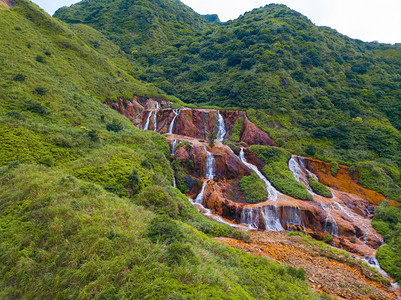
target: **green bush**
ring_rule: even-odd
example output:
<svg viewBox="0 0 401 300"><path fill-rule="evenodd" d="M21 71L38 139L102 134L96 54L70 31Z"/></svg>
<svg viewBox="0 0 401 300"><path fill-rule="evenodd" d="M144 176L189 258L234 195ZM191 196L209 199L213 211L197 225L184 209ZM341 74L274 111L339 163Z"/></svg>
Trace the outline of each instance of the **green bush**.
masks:
<svg viewBox="0 0 401 300"><path fill-rule="evenodd" d="M340 170L340 168L337 162L331 162L330 164L330 168L332 176L336 176L338 171Z"/></svg>
<svg viewBox="0 0 401 300"><path fill-rule="evenodd" d="M163 243L170 244L177 242L183 241L184 237L183 231L177 223L166 216L157 216L150 221L146 229L146 237L150 239L151 241L155 243L159 242Z"/></svg>
<svg viewBox="0 0 401 300"><path fill-rule="evenodd" d="M239 116L234 124L232 131L232 135L230 136L229 140L236 142L239 142L240 140L240 134L243 126L244 118L241 116Z"/></svg>
<svg viewBox="0 0 401 300"><path fill-rule="evenodd" d="M49 115L50 113L50 111L48 109L38 102L34 100L27 100L24 107L26 110L31 111L38 114L43 115Z"/></svg>
<svg viewBox="0 0 401 300"><path fill-rule="evenodd" d="M54 166L55 162L53 157L48 155L43 157L42 157L39 162L44 165L48 167L50 167Z"/></svg>
<svg viewBox="0 0 401 300"><path fill-rule="evenodd" d="M352 243L356 243L356 242L355 238L350 238L350 242Z"/></svg>
<svg viewBox="0 0 401 300"><path fill-rule="evenodd" d="M374 190L381 193L385 196L391 199L401 202L401 188L394 180L390 175L391 173L381 165L377 163L373 162L363 163L358 164L359 176L359 180L362 185L366 188Z"/></svg>
<svg viewBox="0 0 401 300"><path fill-rule="evenodd" d="M304 186L296 180L291 172L288 168L288 161L291 157L291 154L286 150L278 147L260 146L254 145L250 147L250 151L255 154L264 161L267 165L263 168L263 172L275 188L281 192L297 199L313 201L313 198Z"/></svg>
<svg viewBox="0 0 401 300"><path fill-rule="evenodd" d="M223 144L229 146L232 151L238 155L239 155L241 148L236 144L238 143L235 143L227 139L224 139L223 142Z"/></svg>
<svg viewBox="0 0 401 300"><path fill-rule="evenodd" d="M331 244L333 241L333 236L329 234L326 234L324 237L324 242L329 243L327 244Z"/></svg>
<svg viewBox="0 0 401 300"><path fill-rule="evenodd" d="M36 61L42 63L46 63L45 58L43 56L39 55L37 55L35 59Z"/></svg>
<svg viewBox="0 0 401 300"><path fill-rule="evenodd" d="M182 243L178 242L173 242L168 246L167 251L166 259L169 264L177 264L186 263L184 262L191 264L199 264L199 260L197 258L195 254L192 250L190 245L183 245Z"/></svg>
<svg viewBox="0 0 401 300"><path fill-rule="evenodd" d="M401 282L401 258L399 254L401 252L398 252L394 251L390 245L382 245L378 250L376 254L376 256L379 262L381 267L393 277L397 282Z"/></svg>
<svg viewBox="0 0 401 300"><path fill-rule="evenodd" d="M265 201L268 197L268 193L267 192L265 183L259 178L255 172L251 172L253 173L249 176L243 176L240 182L240 187L242 191L243 192L247 203L253 204Z"/></svg>
<svg viewBox="0 0 401 300"><path fill-rule="evenodd" d="M309 185L315 193L324 197L328 198L332 198L333 196L330 190L324 185L319 182L312 176L308 174L308 179Z"/></svg>
<svg viewBox="0 0 401 300"><path fill-rule="evenodd" d="M39 94L37 95L43 96L47 94L47 89L41 86L39 86L35 88L34 93Z"/></svg>
<svg viewBox="0 0 401 300"><path fill-rule="evenodd" d="M179 210L178 204L164 188L159 186L149 186L144 189L137 195L135 199L135 203L142 205L146 207L150 210L158 214L165 215L173 218L177 218Z"/></svg>
<svg viewBox="0 0 401 300"><path fill-rule="evenodd" d="M109 131L118 132L123 130L124 128L124 127L121 121L115 119L114 118L112 122L107 124L106 127L107 130Z"/></svg>
<svg viewBox="0 0 401 300"><path fill-rule="evenodd" d="M20 82L24 82L26 78L26 75L22 74L18 74L14 76L13 80L16 81Z"/></svg>

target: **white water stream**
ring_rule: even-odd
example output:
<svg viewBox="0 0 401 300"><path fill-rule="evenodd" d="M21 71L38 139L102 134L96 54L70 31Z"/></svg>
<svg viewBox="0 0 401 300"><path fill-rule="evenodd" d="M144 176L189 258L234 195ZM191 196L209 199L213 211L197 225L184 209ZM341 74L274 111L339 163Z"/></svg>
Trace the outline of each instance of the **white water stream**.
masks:
<svg viewBox="0 0 401 300"><path fill-rule="evenodd" d="M218 114L218 120L217 124L218 128L217 137L218 140L223 141L225 134L226 136L226 131L224 119L220 113L219 111Z"/></svg>
<svg viewBox="0 0 401 300"><path fill-rule="evenodd" d="M169 134L173 134L173 131L174 123L177 117L180 113L182 111L178 110L174 109L176 110L173 110L173 112L175 115L169 127L168 135Z"/></svg>
<svg viewBox="0 0 401 300"><path fill-rule="evenodd" d="M277 201L279 194L280 194L272 185L267 179L259 170L258 167L247 162L245 157L243 148L241 148L241 151L239 157L242 162L249 168L253 170L257 174L259 178L263 180L266 186L268 193L268 197L270 201Z"/></svg>

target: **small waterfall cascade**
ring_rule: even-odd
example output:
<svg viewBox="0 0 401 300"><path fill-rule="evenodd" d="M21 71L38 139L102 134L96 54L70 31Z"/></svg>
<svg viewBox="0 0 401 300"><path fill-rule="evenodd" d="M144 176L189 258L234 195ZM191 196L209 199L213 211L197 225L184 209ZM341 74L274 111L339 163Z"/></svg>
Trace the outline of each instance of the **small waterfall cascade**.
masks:
<svg viewBox="0 0 401 300"><path fill-rule="evenodd" d="M206 175L205 177L209 180L214 178L215 174L215 160L213 155L211 152L207 151L206 147L204 145L204 149L207 154L206 163Z"/></svg>
<svg viewBox="0 0 401 300"><path fill-rule="evenodd" d="M323 204L322 203L322 208L326 211L327 215L325 222L324 231L326 233L328 233L332 235L339 236L339 229L337 224L333 216L328 212L329 208L327 205Z"/></svg>
<svg viewBox="0 0 401 300"><path fill-rule="evenodd" d="M146 122L144 127L143 130L148 130L149 126L150 119L153 113L153 111L150 111Z"/></svg>
<svg viewBox="0 0 401 300"><path fill-rule="evenodd" d="M259 225L259 212L257 208L256 209L250 208L243 208L241 215L241 217L240 222L248 226L252 229L258 229Z"/></svg>
<svg viewBox="0 0 401 300"><path fill-rule="evenodd" d="M263 221L266 229L266 231L273 231L275 232L284 231L284 229L280 222L279 213L277 206L266 206L262 208L261 209L261 213L263 217Z"/></svg>
<svg viewBox="0 0 401 300"><path fill-rule="evenodd" d="M303 223L300 214L300 208L296 206L293 206L289 207L284 207L283 212L283 216L282 221L287 224L298 226L303 226Z"/></svg>
<svg viewBox="0 0 401 300"><path fill-rule="evenodd" d="M296 160L294 155L292 155L290 160L289 161L288 165L290 170L292 173L295 179L299 182L301 181L302 175L302 171L300 166Z"/></svg>
<svg viewBox="0 0 401 300"><path fill-rule="evenodd" d="M268 192L268 196L270 201L275 201L278 199L279 193L272 185L267 179L258 169L256 166L251 164L247 162L245 157L243 148L241 148L241 151L239 157L240 159L246 166L254 171L255 171L259 178L261 178L264 182L266 186Z"/></svg>
<svg viewBox="0 0 401 300"><path fill-rule="evenodd" d="M180 143L180 141L176 139L175 139L171 141L171 155L175 155L175 150L176 146Z"/></svg>
<svg viewBox="0 0 401 300"><path fill-rule="evenodd" d="M171 125L170 123L168 134L173 134L173 131L174 123L177 117L180 113L182 111L175 109L174 108L173 112L175 115L173 119L172 120Z"/></svg>
<svg viewBox="0 0 401 300"><path fill-rule="evenodd" d="M177 188L175 176L173 176L173 187L176 188Z"/></svg>
<svg viewBox="0 0 401 300"><path fill-rule="evenodd" d="M225 134L226 136L226 131L224 119L222 115L218 111L218 120L217 124L218 128L217 137L218 140L223 141Z"/></svg>
<svg viewBox="0 0 401 300"><path fill-rule="evenodd" d="M154 112L154 131L157 131L157 113L160 109L160 106L158 102L156 102L156 108Z"/></svg>
<svg viewBox="0 0 401 300"><path fill-rule="evenodd" d="M195 201L196 204L201 204L203 203L203 199L206 187L209 181L210 180L214 178L215 174L215 160L213 155L211 152L207 151L206 147L204 147L205 152L207 153L206 162L206 173L205 178L207 178L208 179L204 181L201 191L196 198Z"/></svg>

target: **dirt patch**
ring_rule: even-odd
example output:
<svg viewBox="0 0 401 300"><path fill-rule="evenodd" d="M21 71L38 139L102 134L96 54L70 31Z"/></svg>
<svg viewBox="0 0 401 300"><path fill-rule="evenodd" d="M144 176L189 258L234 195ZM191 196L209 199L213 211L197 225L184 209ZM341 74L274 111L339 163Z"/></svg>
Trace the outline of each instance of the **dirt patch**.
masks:
<svg viewBox="0 0 401 300"><path fill-rule="evenodd" d="M273 233L251 232L251 242L247 243L233 239L225 238L217 238L216 240L232 247L240 249L254 255L263 256L276 261L298 268L303 267L306 271L309 285L314 289L320 292L324 292L334 296L346 299L400 299L400 293L396 291L389 285L381 282L377 277L374 272L365 267L346 252L337 252L330 248L324 249L319 245L308 244L301 236L290 236L286 233Z"/></svg>

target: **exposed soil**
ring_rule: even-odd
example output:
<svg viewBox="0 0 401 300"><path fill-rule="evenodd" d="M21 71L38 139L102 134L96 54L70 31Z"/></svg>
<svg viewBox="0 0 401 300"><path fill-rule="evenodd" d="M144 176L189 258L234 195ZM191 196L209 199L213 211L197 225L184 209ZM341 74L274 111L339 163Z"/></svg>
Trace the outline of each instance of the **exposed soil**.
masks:
<svg viewBox="0 0 401 300"><path fill-rule="evenodd" d="M10 7L15 6L15 4L13 0L0 0L0 4L4 5L7 9L12 8Z"/></svg>
<svg viewBox="0 0 401 300"><path fill-rule="evenodd" d="M401 299L401 293L393 288L388 283L382 282L377 274L364 266L361 262L357 260L355 255L329 247L325 249L320 244L315 245L312 239L310 243L309 241L299 236L290 236L285 232L276 233L274 232L250 232L252 240L248 243L228 238L216 238L216 240L232 247L240 249L254 255L263 256L281 263L284 263L296 268L304 268L307 273L307 279L311 287L320 292L324 292L333 296L345 299Z"/></svg>

